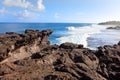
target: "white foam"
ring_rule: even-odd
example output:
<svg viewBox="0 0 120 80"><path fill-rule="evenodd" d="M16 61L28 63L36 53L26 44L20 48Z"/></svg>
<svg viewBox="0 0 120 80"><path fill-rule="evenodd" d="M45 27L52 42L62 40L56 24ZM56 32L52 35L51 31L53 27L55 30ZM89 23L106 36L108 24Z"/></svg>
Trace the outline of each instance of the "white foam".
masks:
<svg viewBox="0 0 120 80"><path fill-rule="evenodd" d="M71 26L66 28L69 30L75 30L75 27L73 26Z"/></svg>
<svg viewBox="0 0 120 80"><path fill-rule="evenodd" d="M90 47L88 45L87 38L91 36L93 34L97 34L101 32L101 31L106 29L107 27L111 27L109 26L105 26L93 24L93 25L88 26L80 27L71 26L67 27L68 31L66 36L62 36L62 37L56 39L61 43L67 42L71 42L77 44L82 44L86 47Z"/></svg>

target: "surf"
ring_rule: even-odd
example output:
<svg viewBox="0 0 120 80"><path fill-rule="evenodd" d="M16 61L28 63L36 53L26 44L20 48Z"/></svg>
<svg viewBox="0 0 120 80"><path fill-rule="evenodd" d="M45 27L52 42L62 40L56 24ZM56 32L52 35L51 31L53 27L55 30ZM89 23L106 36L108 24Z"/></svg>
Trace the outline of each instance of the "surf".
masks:
<svg viewBox="0 0 120 80"><path fill-rule="evenodd" d="M77 44L82 44L85 46L83 47L94 48L91 46L89 46L89 43L93 44L89 41L89 37L90 39L92 35L102 33L102 31L106 29L106 28L110 26L96 25L98 24L92 24L88 26L82 26L84 27L79 26L81 27L71 26L66 27L67 31L67 35L63 36L62 35L59 39L58 37L57 39L61 45L61 43L69 42Z"/></svg>

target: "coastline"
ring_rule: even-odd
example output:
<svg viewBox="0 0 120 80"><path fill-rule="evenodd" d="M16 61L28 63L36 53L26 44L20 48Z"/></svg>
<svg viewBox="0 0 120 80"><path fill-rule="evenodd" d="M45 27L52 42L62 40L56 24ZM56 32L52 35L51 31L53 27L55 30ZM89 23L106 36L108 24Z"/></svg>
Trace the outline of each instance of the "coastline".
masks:
<svg viewBox="0 0 120 80"><path fill-rule="evenodd" d="M31 80L35 79L42 80L56 80L60 79L65 80L79 80L77 79L84 80L111 80L116 79L114 80L119 80L120 64L119 66L120 58L120 41L119 43L112 46L108 45L106 45L102 47L98 47L98 49L97 50L93 50L86 48L82 45L79 45L71 43L63 43L59 45L53 44L55 45L51 45L49 40L48 39L50 35L53 31L51 30L45 30L41 31L37 30L32 30L28 29L30 30L25 30L24 34L20 34L12 32L8 32L4 35L0 35L0 79L13 80L19 79L23 80L27 79Z"/></svg>
<svg viewBox="0 0 120 80"><path fill-rule="evenodd" d="M76 44L82 44L86 47L88 47L92 49L96 49L96 47L107 45L113 45L119 41L120 40L119 35L120 34L119 30L107 29L106 30L107 25L102 25L81 23L68 23L70 24L66 23L65 24L59 23L56 24L56 23L49 24L45 23L46 24L41 23L35 24L37 23L30 24L24 23L26 24L13 24L15 23L10 24L4 23L5 24L0 24L1 27L0 32L2 33L9 32L24 33L25 29L41 30L50 29L54 31L50 37L49 37L51 44L58 44L58 45L63 43L68 42ZM112 26L107 26L110 27Z"/></svg>

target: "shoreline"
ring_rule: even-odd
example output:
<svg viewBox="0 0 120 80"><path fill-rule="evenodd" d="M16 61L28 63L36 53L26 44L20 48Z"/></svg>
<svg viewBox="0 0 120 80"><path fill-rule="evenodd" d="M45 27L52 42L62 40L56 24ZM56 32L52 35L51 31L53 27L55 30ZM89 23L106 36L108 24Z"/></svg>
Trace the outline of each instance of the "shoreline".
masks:
<svg viewBox="0 0 120 80"><path fill-rule="evenodd" d="M82 79L91 80L111 80L116 79L114 80L119 80L120 64L119 66L120 58L120 42L117 43L119 44L111 45L106 45L102 47L98 47L98 49L96 50L92 50L88 48L84 48L84 46L80 44L80 45L75 44L66 42L59 45L53 44L55 45L51 45L49 39L48 41L48 37L52 34L53 31L48 29L49 30L38 31L40 30L32 30L28 29L22 34L20 34L12 32L8 32L0 37L0 77L1 79L10 80L17 80L15 79L23 80L27 79L31 80L35 79L42 80L56 80L60 79L65 80L79 80L77 79L84 80Z"/></svg>
<svg viewBox="0 0 120 80"><path fill-rule="evenodd" d="M93 24L87 25L89 24L74 24L70 23L72 24L13 24L11 25L7 24L1 25L0 24L1 28L0 32L4 33L8 31L11 32L24 33L24 30L27 29L31 29L35 30L33 29L42 30L49 29L49 28L54 31L52 35L49 38L52 44L58 44L58 45L62 43L69 42L77 44L82 44L87 47L87 46L90 47L95 48L99 46L108 45L108 44L112 45L118 42L119 39L120 41L119 35L120 33L117 33L120 31L115 31L117 32L110 30L112 29L106 30L104 30L106 26L101 26L100 24L100 26ZM111 38L112 37L114 38Z"/></svg>

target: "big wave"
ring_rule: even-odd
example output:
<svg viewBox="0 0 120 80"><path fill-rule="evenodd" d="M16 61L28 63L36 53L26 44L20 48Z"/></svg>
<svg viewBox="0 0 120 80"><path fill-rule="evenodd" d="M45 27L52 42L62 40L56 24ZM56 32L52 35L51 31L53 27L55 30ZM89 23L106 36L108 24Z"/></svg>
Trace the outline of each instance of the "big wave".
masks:
<svg viewBox="0 0 120 80"><path fill-rule="evenodd" d="M59 38L56 39L61 43L67 42L71 42L77 44L83 44L85 48L86 47L89 47L90 49L88 42L88 37L89 37L94 34L98 34L102 32L102 30L104 30L108 27L110 26L106 26L93 24L93 25L88 26L80 27L71 26L67 27L67 31L68 30L66 34L68 35L62 36Z"/></svg>

